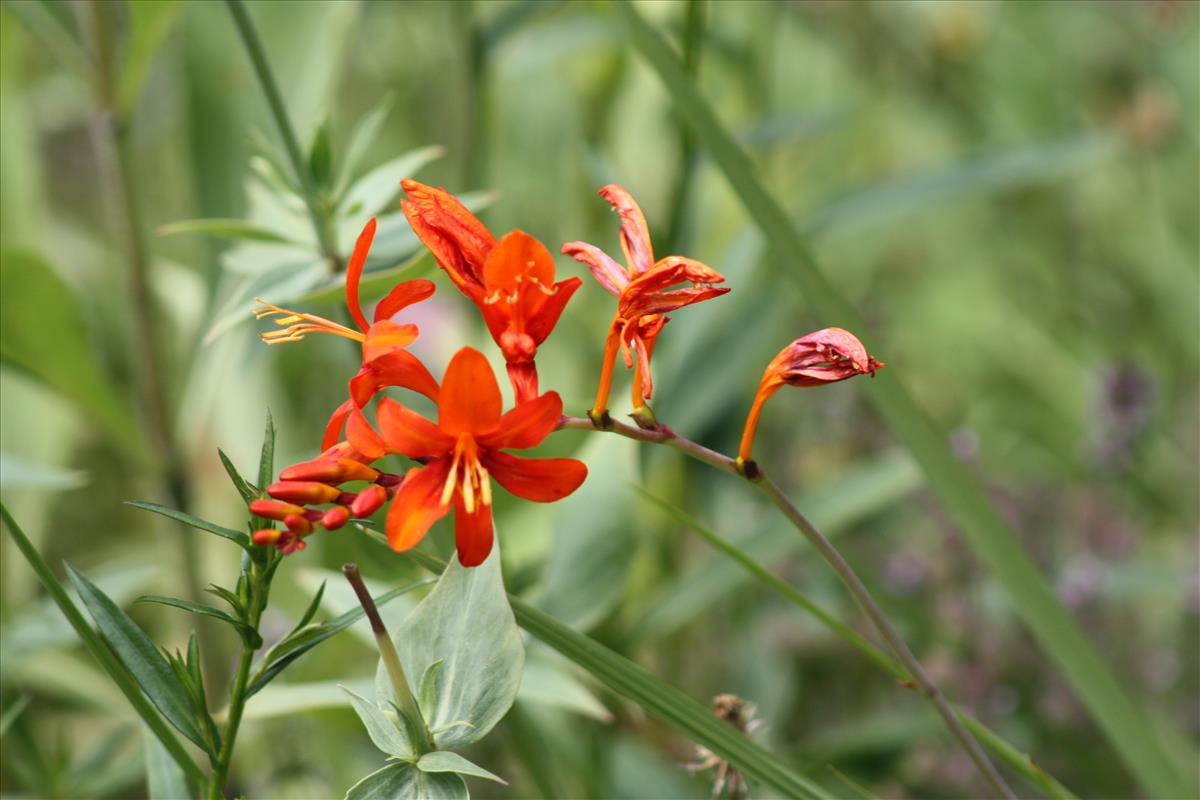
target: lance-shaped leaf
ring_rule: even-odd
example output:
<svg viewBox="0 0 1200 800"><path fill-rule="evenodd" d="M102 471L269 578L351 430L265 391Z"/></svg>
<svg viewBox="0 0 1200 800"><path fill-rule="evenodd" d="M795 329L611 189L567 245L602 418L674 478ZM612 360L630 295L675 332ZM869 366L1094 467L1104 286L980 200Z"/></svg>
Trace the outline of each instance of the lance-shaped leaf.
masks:
<svg viewBox="0 0 1200 800"><path fill-rule="evenodd" d="M169 722L186 737L202 748L206 748L206 742L196 724L186 689L180 682L168 662L143 630L109 598L83 575L67 564L66 569L70 579L106 641L152 702Z"/></svg>
<svg viewBox="0 0 1200 800"><path fill-rule="evenodd" d="M390 756L403 760L412 760L415 754L406 727L394 709L385 710L345 686L338 687L349 696L353 707L366 728L369 736L377 748Z"/></svg>
<svg viewBox="0 0 1200 800"><path fill-rule="evenodd" d="M507 785L507 781L469 761L456 753L444 751L435 751L422 756L417 763L417 768L426 773L453 773L481 778Z"/></svg>
<svg viewBox="0 0 1200 800"><path fill-rule="evenodd" d="M245 549L249 549L249 538L245 533L225 527L177 510L155 503L140 501L126 501L126 505L145 510L151 511L175 520L191 527L217 535L234 542Z"/></svg>
<svg viewBox="0 0 1200 800"><path fill-rule="evenodd" d="M524 648L503 586L498 546L494 548L487 560L479 567L465 568L453 560L443 573L436 587L414 610L395 633L397 649L409 679L419 681L437 660L443 663L436 671L433 714L425 721L439 749L456 749L483 738L509 709L518 691L524 660ZM395 701L382 663L376 676L378 702ZM420 692L421 686L411 686L412 691Z"/></svg>

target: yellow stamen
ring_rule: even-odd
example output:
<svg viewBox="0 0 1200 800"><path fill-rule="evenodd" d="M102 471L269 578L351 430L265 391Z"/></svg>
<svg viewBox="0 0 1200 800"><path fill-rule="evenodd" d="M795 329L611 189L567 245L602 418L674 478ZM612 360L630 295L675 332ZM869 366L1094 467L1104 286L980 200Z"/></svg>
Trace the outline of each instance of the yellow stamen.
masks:
<svg viewBox="0 0 1200 800"><path fill-rule="evenodd" d="M262 305L254 310L256 319L275 317L272 321L283 329L260 333L260 338L268 344L272 345L302 340L309 333L325 333L339 336L360 342L366 340L363 333L322 317L281 308L258 298L254 298Z"/></svg>

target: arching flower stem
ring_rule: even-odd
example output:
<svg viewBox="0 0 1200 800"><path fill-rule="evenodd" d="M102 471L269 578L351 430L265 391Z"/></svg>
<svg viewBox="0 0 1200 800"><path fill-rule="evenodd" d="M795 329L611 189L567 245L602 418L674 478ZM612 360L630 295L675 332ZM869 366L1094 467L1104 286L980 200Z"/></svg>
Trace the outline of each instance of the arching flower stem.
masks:
<svg viewBox="0 0 1200 800"><path fill-rule="evenodd" d="M1005 782L978 743L959 718L958 713L905 643L899 632L876 602L868 589L838 550L754 462L731 458L678 435L664 424L650 431L608 419L602 428L589 419L564 416L558 429L607 431L638 441L665 445L725 472L742 477L761 491L813 546L832 568L896 657L905 667L919 691L929 699L947 728L958 741L997 795L1015 800L1016 796Z"/></svg>

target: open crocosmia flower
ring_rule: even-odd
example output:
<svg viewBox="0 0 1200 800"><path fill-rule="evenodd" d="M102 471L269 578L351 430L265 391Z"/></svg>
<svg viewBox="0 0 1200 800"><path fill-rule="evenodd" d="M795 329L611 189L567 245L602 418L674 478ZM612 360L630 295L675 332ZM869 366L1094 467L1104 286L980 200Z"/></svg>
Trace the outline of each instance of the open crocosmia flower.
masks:
<svg viewBox="0 0 1200 800"><path fill-rule="evenodd" d="M587 265L598 282L618 299L618 307L607 338L601 378L592 417L598 420L606 410L616 355L619 349L628 368L632 368L636 351L638 368L634 378L632 397L636 419L642 423L640 412L652 395L653 387L650 364L655 341L668 319L665 313L727 293L729 288L713 286L726 280L721 274L700 262L679 256L670 256L655 262L648 227L641 209L624 188L611 183L598 191L618 213L621 220L620 240L627 266L623 267L597 247L583 242L571 242L563 245L562 252ZM675 288L681 284L692 284L684 288Z"/></svg>
<svg viewBox="0 0 1200 800"><path fill-rule="evenodd" d="M555 429L561 419L562 403L556 392L548 392L502 415L500 391L491 368L482 353L469 347L458 350L445 371L438 403L438 423L432 422L387 397L378 404L376 432L356 408L347 426L347 438L353 449L372 459L394 452L425 463L408 471L389 509L385 528L393 550L402 551L417 545L431 525L455 507L456 547L461 564L470 567L482 563L491 551L493 540L491 478L519 498L548 503L571 494L587 477L584 463L570 458L532 459L505 454L504 449L524 449L536 446Z"/></svg>
<svg viewBox="0 0 1200 800"><path fill-rule="evenodd" d="M767 399L785 385L800 386L816 386L844 380L862 374L872 375L886 364L869 355L865 347L857 337L842 328L830 327L808 334L785 347L766 368L746 422L739 450L739 461L750 461L751 450L760 413Z"/></svg>
<svg viewBox="0 0 1200 800"><path fill-rule="evenodd" d="M459 289L479 307L491 335L505 357L508 372L518 404L537 398L538 384L535 360L537 349L552 331L569 299L582 283L577 276L555 283L555 267L551 254L537 239L517 229L496 240L488 229L450 193L407 179L401 184L408 197L401 205L412 228Z"/></svg>
<svg viewBox="0 0 1200 800"><path fill-rule="evenodd" d="M357 240L347 268L345 291L348 310L357 326L356 330L321 317L280 308L259 299L262 306L256 310L256 318L272 317L282 329L259 334L266 343L275 344L298 341L311 333L329 333L362 343L362 367L349 383L351 399L335 410L327 426L321 449L326 450L336 444L343 424L354 408L361 408L383 387L396 386L412 389L436 401L438 394L437 382L422 363L405 349L418 335L417 325L395 323L391 318L403 309L432 295L437 287L429 280L412 280L398 283L376 307L373 323L369 324L361 308L358 295L362 273L376 229L376 219L371 218Z"/></svg>

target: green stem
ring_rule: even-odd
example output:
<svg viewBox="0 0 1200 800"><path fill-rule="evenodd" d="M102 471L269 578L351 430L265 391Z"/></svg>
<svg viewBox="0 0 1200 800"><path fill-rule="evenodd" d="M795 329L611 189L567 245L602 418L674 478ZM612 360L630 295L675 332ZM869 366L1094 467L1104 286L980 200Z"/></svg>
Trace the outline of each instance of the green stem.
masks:
<svg viewBox="0 0 1200 800"><path fill-rule="evenodd" d="M699 156L696 140L688 127L681 118L679 124L679 159L676 183L673 190L665 252L677 252L683 249L683 235L686 216ZM682 65L686 76L694 81L698 72L706 22L705 0L689 0L686 11L682 41Z"/></svg>
<svg viewBox="0 0 1200 800"><path fill-rule="evenodd" d="M33 544L11 516L6 508L0 503L0 514L14 541L42 584L85 646L188 778L189 782L196 786L203 784L204 775L128 672L83 616Z"/></svg>
<svg viewBox="0 0 1200 800"><path fill-rule="evenodd" d="M249 57L285 147L289 159L301 188L304 202L308 211L321 249L329 263L332 272L340 268L341 262L333 237L329 218L310 168L302 153L299 143L286 111L282 96L271 70L258 34L242 0L225 0Z"/></svg>
<svg viewBox="0 0 1200 800"><path fill-rule="evenodd" d="M356 564L344 564L343 571L355 592L369 621L391 684L397 705L413 736L414 744L419 755L435 750L432 737L409 684L394 644L379 614L375 603L363 581Z"/></svg>
<svg viewBox="0 0 1200 800"><path fill-rule="evenodd" d="M893 658L755 560L747 553L680 509L651 494L640 487L635 487L645 498L676 518L737 563L753 576L785 598L809 612L833 632L847 641L881 669L897 680L907 683L912 680L910 674ZM1034 762L1030 756L1021 752L994 733L963 709L955 707L956 714L973 735L1005 763L1041 787L1052 800L1076 800L1076 796Z"/></svg>
<svg viewBox="0 0 1200 800"><path fill-rule="evenodd" d="M224 800L224 789L242 716L247 698L246 690L254 652L249 644L244 643L235 678L231 691L228 716L222 736L222 746L210 780L208 796L210 800Z"/></svg>
<svg viewBox="0 0 1200 800"><path fill-rule="evenodd" d="M248 698L249 678L256 648L247 640L243 638L241 653L233 684L231 688L228 714L222 736L221 746L210 781L208 794L209 800L222 800L241 721ZM248 586L249 598L246 621L254 630L258 630L262 614L267 605L274 568L270 562L264 565L251 560L244 572Z"/></svg>
<svg viewBox="0 0 1200 800"><path fill-rule="evenodd" d="M160 349L162 336L157 304L151 286L149 250L137 190L138 184L130 148L128 120L123 119L117 105L113 35L118 23L113 17L117 6L107 3L87 4L94 55L94 91L97 110L92 121L91 130L99 174L113 203L109 205L111 222L126 250L131 313L134 328L131 346L139 372L140 401L147 421L154 455L161 469L166 492L175 508L185 511L190 507L191 492L185 464L175 435ZM197 567L199 561L196 540L186 526L180 526L181 569L186 590L191 599L200 600L203 594ZM202 634L214 629L210 622L200 624ZM206 666L215 667L211 658Z"/></svg>
<svg viewBox="0 0 1200 800"><path fill-rule="evenodd" d="M933 705L949 731L957 739L988 783L999 796L1015 800L1015 795L960 720L947 699L913 654L860 579L833 544L821 534L764 473L751 462L740 464L736 460L677 435L664 424L653 430L644 430L606 419L600 428L589 419L564 417L559 428L582 430L605 430L636 440L667 445L726 472L746 478L763 492L810 542L830 565L880 634L912 677L921 691Z"/></svg>

